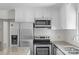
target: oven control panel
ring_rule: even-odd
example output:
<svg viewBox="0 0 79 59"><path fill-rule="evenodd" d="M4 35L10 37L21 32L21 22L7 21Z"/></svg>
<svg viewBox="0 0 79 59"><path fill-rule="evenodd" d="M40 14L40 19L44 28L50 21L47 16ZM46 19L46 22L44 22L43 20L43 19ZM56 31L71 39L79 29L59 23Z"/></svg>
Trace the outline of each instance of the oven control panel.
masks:
<svg viewBox="0 0 79 59"><path fill-rule="evenodd" d="M34 39L39 40L47 40L51 38L48 36L35 36Z"/></svg>

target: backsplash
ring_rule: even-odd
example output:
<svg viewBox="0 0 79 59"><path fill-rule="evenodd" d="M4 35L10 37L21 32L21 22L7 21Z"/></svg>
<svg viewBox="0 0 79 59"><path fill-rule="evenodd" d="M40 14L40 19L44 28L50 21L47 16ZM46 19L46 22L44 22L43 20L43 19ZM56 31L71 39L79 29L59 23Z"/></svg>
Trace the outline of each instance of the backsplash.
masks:
<svg viewBox="0 0 79 59"><path fill-rule="evenodd" d="M51 30L51 41L64 41L64 31L62 30Z"/></svg>
<svg viewBox="0 0 79 59"><path fill-rule="evenodd" d="M75 36L76 36L76 30L71 30L73 29L69 30L66 30L65 33L65 41L66 41L69 42L67 41L72 42L73 41Z"/></svg>
<svg viewBox="0 0 79 59"><path fill-rule="evenodd" d="M71 42L74 38L75 34L76 36L76 31L72 29L62 29L60 30L52 30L51 33L52 31L51 36L51 41L66 41L66 42L70 41Z"/></svg>
<svg viewBox="0 0 79 59"><path fill-rule="evenodd" d="M64 36L66 36L65 41L78 47L79 47L79 40L76 40L75 37L77 36L76 31L77 30L68 30L70 31L66 31L66 35Z"/></svg>
<svg viewBox="0 0 79 59"><path fill-rule="evenodd" d="M35 28L34 31L34 36L50 36L51 34L51 29L45 28Z"/></svg>
<svg viewBox="0 0 79 59"><path fill-rule="evenodd" d="M70 42L74 40L74 36L76 35L76 30L72 29L62 29L56 30L44 29L40 28L42 29L35 29L34 34L36 36L45 36L43 35L48 36L50 36L51 41L63 41Z"/></svg>

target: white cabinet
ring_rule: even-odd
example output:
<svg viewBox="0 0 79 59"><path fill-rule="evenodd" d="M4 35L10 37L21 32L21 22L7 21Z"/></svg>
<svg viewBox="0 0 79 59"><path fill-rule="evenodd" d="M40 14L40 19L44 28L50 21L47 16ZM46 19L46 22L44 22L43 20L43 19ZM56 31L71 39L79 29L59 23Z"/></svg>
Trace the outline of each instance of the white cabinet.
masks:
<svg viewBox="0 0 79 59"><path fill-rule="evenodd" d="M8 19L15 19L15 9L12 9L8 11Z"/></svg>
<svg viewBox="0 0 79 59"><path fill-rule="evenodd" d="M6 10L0 10L0 19L8 19L8 11Z"/></svg>
<svg viewBox="0 0 79 59"><path fill-rule="evenodd" d="M15 19L15 10L14 9L4 10L1 9L0 12L0 19Z"/></svg>
<svg viewBox="0 0 79 59"><path fill-rule="evenodd" d="M79 34L79 8L78 6L76 11L77 13L77 20L76 18L77 26L77 34Z"/></svg>
<svg viewBox="0 0 79 59"><path fill-rule="evenodd" d="M23 11L20 9L16 9L15 16L15 20L16 22L20 22L25 20L24 17Z"/></svg>
<svg viewBox="0 0 79 59"><path fill-rule="evenodd" d="M76 11L73 5L71 4L65 4L61 7L60 12L61 24L61 28L64 29L76 29Z"/></svg>
<svg viewBox="0 0 79 59"><path fill-rule="evenodd" d="M15 21L18 22L33 22L34 20L33 11L29 9L19 8L14 9L16 10L15 15Z"/></svg>

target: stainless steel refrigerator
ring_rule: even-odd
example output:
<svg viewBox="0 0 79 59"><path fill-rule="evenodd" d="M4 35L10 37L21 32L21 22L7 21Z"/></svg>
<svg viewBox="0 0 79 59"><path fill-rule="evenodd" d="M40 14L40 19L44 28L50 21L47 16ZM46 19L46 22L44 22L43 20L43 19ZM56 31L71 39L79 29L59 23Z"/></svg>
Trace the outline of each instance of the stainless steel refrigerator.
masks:
<svg viewBox="0 0 79 59"><path fill-rule="evenodd" d="M12 47L29 47L32 55L33 49L33 23L31 22L10 22L11 26L10 24L11 28L10 26L10 45ZM14 41L13 44L11 42ZM14 26L13 28L11 27ZM12 23L14 24L11 24ZM14 30L13 31L13 29L14 29ZM12 40L13 39L15 40Z"/></svg>

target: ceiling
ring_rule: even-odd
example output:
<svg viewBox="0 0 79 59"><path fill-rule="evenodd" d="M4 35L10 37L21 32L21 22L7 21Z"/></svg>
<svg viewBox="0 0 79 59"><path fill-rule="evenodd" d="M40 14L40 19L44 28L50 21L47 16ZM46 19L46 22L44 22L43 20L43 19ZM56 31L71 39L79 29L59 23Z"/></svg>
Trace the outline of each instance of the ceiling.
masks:
<svg viewBox="0 0 79 59"><path fill-rule="evenodd" d="M50 7L57 8L55 7L59 8L64 4L62 3L0 3L0 9L3 9L1 10L6 9L4 10L8 9L12 9L20 7L27 8L32 7L30 8L34 7L32 8L37 7Z"/></svg>
<svg viewBox="0 0 79 59"><path fill-rule="evenodd" d="M57 3L0 3L0 10L1 8L4 9L10 8L23 7L47 7L55 5Z"/></svg>

